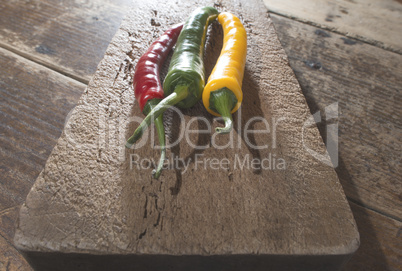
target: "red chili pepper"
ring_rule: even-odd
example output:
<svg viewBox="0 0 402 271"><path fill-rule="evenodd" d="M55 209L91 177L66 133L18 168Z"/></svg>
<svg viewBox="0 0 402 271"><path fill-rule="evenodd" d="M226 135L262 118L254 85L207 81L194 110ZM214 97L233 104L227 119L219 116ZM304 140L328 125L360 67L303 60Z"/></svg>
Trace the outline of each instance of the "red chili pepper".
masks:
<svg viewBox="0 0 402 271"><path fill-rule="evenodd" d="M175 44L183 26L183 24L178 24L163 33L157 40L153 42L149 48L140 58L136 66L133 81L135 98L139 103L141 111L146 115L165 97L160 78L160 68L164 62L169 52ZM152 173L153 177L157 179L160 175L166 155L165 136L162 115L154 120L158 135L161 149L161 155L158 166ZM130 148L133 144L126 143L126 147Z"/></svg>
<svg viewBox="0 0 402 271"><path fill-rule="evenodd" d="M176 42L183 26L183 24L177 24L162 34L162 36L152 43L147 52L143 54L139 60L135 69L134 79L133 80L135 97L139 103L142 112L147 102L152 99L164 99L164 94L160 78L160 67L165 60L168 54Z"/></svg>

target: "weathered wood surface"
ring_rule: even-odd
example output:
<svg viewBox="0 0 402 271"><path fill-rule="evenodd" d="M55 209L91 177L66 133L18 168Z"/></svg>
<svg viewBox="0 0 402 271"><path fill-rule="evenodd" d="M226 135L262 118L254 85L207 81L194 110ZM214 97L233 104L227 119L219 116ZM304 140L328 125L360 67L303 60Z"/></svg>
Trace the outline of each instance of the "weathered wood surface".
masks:
<svg viewBox="0 0 402 271"><path fill-rule="evenodd" d="M0 60L2 64L0 69L1 99L1 147L0 151L2 163L8 165L2 168L2 181L0 185L0 206L2 210L21 204L40 171L42 170L46 160L61 133L66 115L75 105L84 89L85 85L29 61L4 49L0 49Z"/></svg>
<svg viewBox="0 0 402 271"><path fill-rule="evenodd" d="M289 58L289 62L299 81L312 113L319 111L323 112L325 107L335 102L339 102L340 111L339 126L339 158L341 162L336 170L349 201L361 235L361 245L358 251L344 268L344 270L400 270L400 248L401 214L400 203L401 179L398 161L401 152L400 147L400 114L400 89L402 78L401 56L354 40L348 40L343 36L276 15L270 14L279 38ZM322 136L326 139L325 119L318 126ZM364 135L365 140L356 140ZM365 94L370 88L370 95ZM369 151L372 147L376 151ZM367 207L360 207L354 203Z"/></svg>
<svg viewBox="0 0 402 271"><path fill-rule="evenodd" d="M400 220L402 219L401 199L402 183L401 168L400 164L402 149L402 97L401 93L402 79L402 56L355 40L346 41L343 36L321 30L311 26L278 16L272 15L282 43L287 53L291 65L302 88L312 113L319 111L324 112L325 107L337 102L340 110L339 121L339 165L336 169L347 196L352 200L377 211ZM324 121L318 126L325 140L327 136L326 124L334 123Z"/></svg>
<svg viewBox="0 0 402 271"><path fill-rule="evenodd" d="M346 264L342 270L347 271L393 270L397 271L402 269L401 258L402 242L400 242L401 236L402 224L401 222L390 218L356 204L350 203L359 231L361 238L361 245L359 249L352 257L350 261Z"/></svg>
<svg viewBox="0 0 402 271"><path fill-rule="evenodd" d="M72 25L78 21L83 22L78 30L86 33L81 35L54 35L50 32L55 28L40 23L53 16L49 12L48 5L41 5L39 1L32 1L27 4L34 4L30 9L28 15L25 1L12 1L12 6L8 0L0 3L0 13L1 31L11 31L15 37L19 37L20 43L5 44L1 45L29 59L37 52L31 49L32 54L24 54L24 51L20 52L21 48L27 48L24 44L35 38L40 45L43 38L61 40L80 38L78 36L92 36L94 46L87 44L87 50L101 50L96 59L100 60L109 41L98 42L97 39L102 39L106 36L111 37L114 32L113 27L107 27L109 33L93 36L97 32L87 30L94 26L93 21L87 18L98 17L100 25L113 25L117 28L121 19L117 16L108 17L105 13L103 17L100 8L85 8L92 5L96 7L94 0L83 2L64 1L55 3L62 10L70 10L68 24ZM401 268L397 261L391 260L400 258L399 250L389 249L389 247L397 247L400 236L400 227L398 221L378 213L377 206L382 205L377 201L369 206L377 212L373 212L365 208L355 208L353 203L350 203L361 235L361 245L358 251L346 266L344 270L400 270ZM0 250L0 270L5 269L9 266L9 270L25 270L29 269L23 258L18 255L12 244L12 239L19 206L25 198L31 184L27 184L25 188L21 187L18 176L22 175L32 183L43 168L44 163L56 141L46 141L51 142L49 147L45 147L46 151L43 155L42 164L35 167L35 170L26 170L26 165L30 165L33 159L28 155L14 155L21 167L14 168L13 175L2 175L0 186L7 183L7 189L1 191L8 191L0 196L1 199L5 199L4 194L8 200L2 202L0 213L0 234L6 241ZM300 27L300 23L293 20L288 20L286 29L281 29L276 16L272 16L278 34L281 41L288 41L282 44L290 58L291 67L295 70L295 66L292 59L292 54L299 55L297 50L287 51L287 46L293 46L286 34L294 35L294 32L285 31L289 27L295 27L301 34L297 36L299 42L316 41L316 35L309 35L310 31L320 34L322 29L316 28L312 29ZM16 89L23 93L25 89L23 74L29 74L24 67L31 64L26 60L24 65L15 65L13 59L2 57L0 61L0 75L6 76L10 67L14 66L14 73L19 75L19 80L10 80L5 84L1 84L1 90ZM87 54L81 55L67 53L58 55L58 64L47 63L43 65L58 67L64 74L68 74L68 70L64 71L60 67L69 61L80 63L91 67L77 67L77 70L88 70L95 71L97 62L90 59L83 61L79 58L85 58ZM15 138L14 145L25 147L24 137L19 136L29 128L35 128L39 123L22 122L6 135ZM4 98L6 102L10 99L17 101L17 105L25 105L21 112L43 110L47 110L39 103L31 103L27 99L22 99L18 92ZM35 29L41 28L41 38L37 32L35 36L30 36L22 42L22 38L31 34L32 32L19 33L26 30L22 27L15 28L15 24L20 25L31 16L37 16L36 21L32 20L30 26L35 25ZM327 47L317 46L301 46L298 50L310 52L317 58L328 53L328 39L325 39ZM51 41L47 43L57 44L57 51L69 52L68 47L61 49L65 44L84 46L83 41L78 39L74 42ZM1 169L2 173L15 166L15 160L1 157ZM342 185L345 185L343 180L348 180L349 189L344 188L348 197L360 205L362 201L355 201L356 197L350 198L349 190L353 191L353 177L341 177ZM302 72L295 71L305 95L309 85L308 80L301 80L303 73L309 74L309 69ZM51 86L62 80L55 77L56 82L40 85L41 90L47 94L55 91ZM124 0L121 6L113 5L109 6L109 14L115 14L119 13L126 8ZM394 54L386 51L379 54L372 54L371 57L379 59L393 59ZM384 187L371 186L373 196L384 192ZM28 152L39 154L43 152L43 146L33 146ZM69 6L74 5L84 5L79 8L80 12L74 17ZM354 12L355 18L360 18L368 7L363 5L358 11ZM344 54L333 55L333 62L342 63L345 58ZM377 67L377 74L389 72L386 64ZM37 84L47 79L44 77L40 77L38 73L34 75L40 80L29 80L30 84ZM368 144L375 145L380 144L381 140L376 137L371 137ZM361 74L358 78L371 78L371 73L365 73L365 69L360 69ZM345 52L346 58L355 54L359 54L359 49ZM78 74L80 81L88 81L91 75L85 76ZM318 107L311 103L308 97L309 106L314 108L311 112L316 112ZM349 74L343 74L350 84L354 84L354 79L349 79ZM5 12L10 12L10 7L17 8L12 15L6 15ZM14 152L14 146L7 143L1 143L7 145L10 151ZM356 41L340 36L348 43L352 43ZM359 163L353 161L353 156L351 162L355 167L359 167ZM325 74L317 72L316 76L325 78ZM388 190L392 190L394 183L390 181ZM68 111L58 120L62 123ZM35 71L36 67L29 67L29 72ZM64 27L57 27L58 31L65 31ZM59 20L53 20L51 24L57 24ZM323 136L326 132L319 126ZM6 178L11 178L13 182L8 182ZM328 105L326 101L320 108ZM10 20L1 20L7 16ZM69 88L63 88L68 94ZM325 31L326 33L332 35L331 31ZM380 151L380 155L384 155L384 151ZM365 95L366 100L371 96ZM388 82L392 85L393 79ZM327 85L336 81L327 82ZM4 10L5 5L10 6ZM63 59L67 55L69 59ZM356 89L356 93L362 89ZM17 149L14 153L20 153ZM387 209L383 205L382 210ZM36 58L32 60L39 62ZM332 88L337 89L333 84ZM59 5L64 5L62 9ZM285 35L281 35L283 30ZM80 89L84 88L83 84ZM388 208L391 210L396 208Z"/></svg>
<svg viewBox="0 0 402 271"><path fill-rule="evenodd" d="M61 133L66 115L75 105L85 88L85 85L23 58L4 49L0 49L0 105L1 122L0 151L1 170L0 197L0 270L28 270L29 266L24 259L11 244L13 239L16 221L20 207L38 175L43 168L50 153Z"/></svg>
<svg viewBox="0 0 402 271"><path fill-rule="evenodd" d="M174 255L188 255L184 262L188 263L200 260L191 256L218 255L206 260L209 265L233 262L225 268L241 267L240 262L259 268L281 264L296 265L309 270L325 265L334 270L356 250L359 240L353 218L334 170L311 156L302 146L302 126L311 114L274 31L262 2L246 1L230 3L222 2L217 5L219 9L236 12L244 22L249 34L249 53L244 83L249 94L245 98L241 112L236 115L235 148L195 150L184 140L170 150L169 154L193 161L197 156L229 160L230 170L203 169L192 161L186 172L181 169L165 170L160 181L150 179L150 170L130 170L129 154L137 154L141 157L157 159L159 150L151 150L149 142L139 150L126 152L122 144L136 125L129 122L132 115L142 116L132 98L131 77L136 61L146 48L164 29L151 23L151 18L162 26L171 25L180 21L194 8L194 3L150 3L138 3L117 33L96 73L73 113L66 128L21 210L16 234L14 240L18 247L33 258L40 259L46 254L28 253L36 251L103 254L156 255L168 255L163 260L178 264ZM259 151L247 146L243 132L246 121L257 116L266 118L268 123L283 118L276 128L275 146ZM274 155L285 160L286 169L256 170L249 168L234 168L235 153L239 156L262 159ZM216 23L213 32L215 37L207 42L207 71L211 70L214 58L219 54L221 34ZM304 143L322 153L324 145L317 129L314 125L304 131ZM178 120L171 111L165 118L169 140L174 141L182 129ZM213 120L200 105L184 112L185 124L195 115L204 116L209 121ZM192 134L189 139L199 145L212 145L211 134ZM256 134L249 140L254 144L273 144L271 134ZM227 144L228 137L213 138L221 146ZM190 128L205 128L203 121L195 121ZM262 120L252 125L254 129L266 129ZM197 2L197 5L214 4L213 2ZM244 255L238 258L229 255ZM219 255L226 255L223 261Z"/></svg>
<svg viewBox="0 0 402 271"><path fill-rule="evenodd" d="M395 0L384 0L380 1L372 0L341 0L319 1L310 0L306 1L291 0L277 1L263 0L270 12L312 24L352 38L356 38L363 41L395 52L402 53L402 37L401 33L402 27L402 5L401 1Z"/></svg>
<svg viewBox="0 0 402 271"><path fill-rule="evenodd" d="M67 1L0 1L0 47L8 49L1 49L0 58L0 82L1 98L0 155L1 168L0 195L0 237L5 240L0 247L0 270L30 270L29 266L12 244L18 211L32 185L43 167L61 132L68 112L74 107L86 86L78 81L87 83L95 70L98 63L102 58L106 48L119 26L129 1L111 2L92 0L87 2ZM70 76L70 78L62 76L58 73ZM49 66L52 70L43 67Z"/></svg>
<svg viewBox="0 0 402 271"><path fill-rule="evenodd" d="M102 0L80 1L67 0L67 1L37 0L33 1L0 1L0 47L6 48L40 64L87 84L95 71L98 63L103 57L105 50L120 24L127 7L131 0Z"/></svg>
<svg viewBox="0 0 402 271"><path fill-rule="evenodd" d="M30 270L30 267L21 254L13 247L2 236L0 236L0 270Z"/></svg>

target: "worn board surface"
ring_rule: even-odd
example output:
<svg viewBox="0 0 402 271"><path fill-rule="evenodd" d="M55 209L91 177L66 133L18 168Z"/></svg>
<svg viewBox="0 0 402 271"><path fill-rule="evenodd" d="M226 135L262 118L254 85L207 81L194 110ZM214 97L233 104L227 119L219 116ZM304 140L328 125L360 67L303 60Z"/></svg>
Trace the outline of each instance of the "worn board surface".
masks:
<svg viewBox="0 0 402 271"><path fill-rule="evenodd" d="M270 12L295 19L304 22L345 35L352 38L356 38L363 41L395 52L402 53L402 38L401 34L402 26L402 4L400 0L385 0L381 1L371 0L336 0L318 1L310 0L306 1L288 0L281 1L263 0Z"/></svg>
<svg viewBox="0 0 402 271"><path fill-rule="evenodd" d="M284 18L276 15L272 15L279 36L289 58L290 63L300 83L312 113L325 112L325 107L337 102L340 114L337 122L323 118L318 126L324 139L331 135L331 131L326 131L327 124L339 123L339 165L336 169L347 196L353 200L398 220L402 220L402 211L400 203L402 187L400 165L402 149L402 100L402 55L385 51L377 47L355 40L347 39L343 36Z"/></svg>
<svg viewBox="0 0 402 271"><path fill-rule="evenodd" d="M401 270L402 266L400 259L402 244L400 241L401 237L402 222L385 216L374 211L360 206L351 202L351 207L358 227L361 238L361 245L357 252L352 257L350 261L346 264L342 270L348 271L383 270Z"/></svg>
<svg viewBox="0 0 402 271"><path fill-rule="evenodd" d="M0 1L0 46L75 79L87 84L95 71L98 63L103 57L105 49L118 28L131 0L115 0L111 1L105 0L78 1L70 0L62 1L44 0L37 0L33 1Z"/></svg>
<svg viewBox="0 0 402 271"><path fill-rule="evenodd" d="M0 161L1 165L0 198L0 270L30 270L29 266L22 255L17 251L12 242L20 206L24 201L35 180L43 168L48 157L61 134L64 125L65 117L74 106L85 89L85 85L19 56L4 49L0 49L0 112L1 116L0 137Z"/></svg>
<svg viewBox="0 0 402 271"><path fill-rule="evenodd" d="M1 73L0 82L1 94L0 98L1 106L0 114L1 118L0 157L4 165L1 170L2 180L0 187L0 210L5 210L22 203L38 174L42 170L46 160L61 134L64 124L65 117L74 106L85 88L83 84L54 72L44 67L31 62L4 49L0 49Z"/></svg>
<svg viewBox="0 0 402 271"><path fill-rule="evenodd" d="M337 102L340 113L338 120L328 120L324 117L318 125L321 135L326 140L332 132L326 130L327 125L339 124L339 164L336 171L352 209L361 237L361 247L342 270L401 270L401 265L399 261L401 246L400 237L402 216L400 207L401 185L400 159L402 131L401 120L402 110L400 106L402 97L400 91L402 83L402 56L362 42L277 15L270 14L279 38L288 56L290 64L301 86L312 113L325 112L325 107Z"/></svg>
<svg viewBox="0 0 402 271"><path fill-rule="evenodd" d="M14 240L17 246L33 260L53 255L62 258L67 251L74 261L100 260L96 257L79 257L83 253L107 255L111 259L116 255L130 255L142 265L155 254L166 263L180 264L175 256L188 255L181 268L207 256L207 265L218 268L229 262L226 268L252 266L257 268L295 266L309 270L327 265L328 269L336 269L357 249L359 239L355 223L333 168L311 156L307 149L313 149L318 153L324 153L324 145L316 127L311 125L303 130L304 125L310 118L309 110L262 2L246 1L230 3L215 3L218 9L236 13L243 20L249 35L249 51L244 82L245 97L242 110L235 115L234 147L219 149L211 147L198 151L188 144L224 146L230 138L194 133L169 150L169 156L180 157L188 164L164 171L160 181L150 179L151 168L141 171L130 160L130 154L138 155L139 159L157 158L159 153L148 139L143 148L127 152L122 145L137 124L131 121L133 116L142 117L137 105L133 100L131 76L137 60L147 47L168 26L182 20L194 7L194 3L158 3L150 1L136 4L111 43L96 73L70 118L60 139L21 209L18 226ZM207 124L220 125L198 104L193 109L184 111L184 123L193 129L204 129ZM216 23L212 28L213 38L208 40L206 58L207 73L211 69L220 49L221 31ZM164 116L169 142L175 141L184 130L174 112L170 111ZM252 168L246 159L258 161L270 157L278 162L269 169ZM214 170L206 158L228 159L229 167ZM254 117L257 121L248 123L256 130L271 129L267 133L243 134L246 123ZM267 144L268 148L257 150L251 146ZM241 169L238 163L239 158L247 164ZM193 116L205 116L206 122L197 119ZM211 2L197 2L197 5L215 4ZM204 164L195 163L194 159L202 159Z"/></svg>

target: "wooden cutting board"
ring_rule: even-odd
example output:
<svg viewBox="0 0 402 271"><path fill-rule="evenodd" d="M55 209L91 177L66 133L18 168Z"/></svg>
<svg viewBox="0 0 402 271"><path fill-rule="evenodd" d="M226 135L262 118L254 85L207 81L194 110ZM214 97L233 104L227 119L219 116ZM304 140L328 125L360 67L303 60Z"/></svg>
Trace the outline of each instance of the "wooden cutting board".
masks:
<svg viewBox="0 0 402 271"><path fill-rule="evenodd" d="M14 242L37 270L207 270L337 270L358 248L359 236L351 211L301 90L279 42L263 1L164 1L136 1L113 39L80 101L69 116L64 131L21 209ZM241 109L234 116L234 133L216 136L213 129L224 124L206 112L201 102L189 110L170 110L164 114L164 122L169 143L167 167L159 180L151 179L153 161L157 161L159 154L151 129L135 150L124 149L124 144L143 116L133 95L132 78L134 68L139 58L153 41L170 26L184 20L194 8L207 5L215 6L218 10L233 12L242 20L248 33L248 53L243 85L244 99ZM207 75L211 71L222 47L222 30L218 23L213 23L208 34L205 57ZM336 117L336 105L326 111L326 117Z"/></svg>

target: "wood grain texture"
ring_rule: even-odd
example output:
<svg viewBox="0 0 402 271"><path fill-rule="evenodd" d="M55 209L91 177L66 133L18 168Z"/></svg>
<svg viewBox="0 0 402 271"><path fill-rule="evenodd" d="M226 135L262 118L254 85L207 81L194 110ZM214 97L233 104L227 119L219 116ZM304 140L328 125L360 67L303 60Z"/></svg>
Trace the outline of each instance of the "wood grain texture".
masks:
<svg viewBox="0 0 402 271"><path fill-rule="evenodd" d="M402 55L385 51L373 46L359 42L353 44L345 41L345 37L278 16L272 15L282 43L289 57L290 64L295 72L297 78L301 85L312 113L319 111L324 112L326 107L334 103L338 103L340 113L338 121L339 133L339 165L336 169L346 194L351 200L394 218L398 220L402 219L401 199L402 183L401 167L402 111L400 106L402 102L401 88L402 84ZM327 138L326 125L331 123L324 120L318 126L325 142Z"/></svg>
<svg viewBox="0 0 402 271"><path fill-rule="evenodd" d="M6 239L9 243L12 243L13 237L14 237L15 227L19 212L20 206L14 206L16 207L9 208L0 212L0 235Z"/></svg>
<svg viewBox="0 0 402 271"><path fill-rule="evenodd" d="M61 73L85 83L89 81L104 53L106 48L117 29L126 11L125 7L132 1L127 0L111 1L98 0L84 1L72 1L36 0L32 1L0 1L0 46Z"/></svg>
<svg viewBox="0 0 402 271"><path fill-rule="evenodd" d="M293 0L277 1L263 0L270 12L271 12L304 22L354 38L395 52L402 53L402 38L401 34L402 24L402 5L394 0L377 1L375 0L353 0L301 1Z"/></svg>
<svg viewBox="0 0 402 271"><path fill-rule="evenodd" d="M402 222L389 218L378 213L367 209L355 204L351 203L351 207L358 226L361 238L361 245L358 251L344 267L342 270L347 271L374 271L389 270L396 271L402 269L402 265L400 259L402 248L401 236L402 228Z"/></svg>
<svg viewBox="0 0 402 271"><path fill-rule="evenodd" d="M42 66L36 64L6 50L0 48L0 112L1 116L0 137L0 162L1 166L0 197L0 270L30 270L29 266L23 257L12 244L18 213L21 205L43 167L63 128L65 118L70 110L74 107L85 87L83 84L63 76Z"/></svg>
<svg viewBox="0 0 402 271"><path fill-rule="evenodd" d="M12 271L19 270L30 271L32 270L30 266L21 254L14 248L0 235L0 270Z"/></svg>
<svg viewBox="0 0 402 271"><path fill-rule="evenodd" d="M85 88L83 84L24 58L7 50L0 49L0 113L1 117L0 132L0 173L1 177L0 186L0 270L31 270L29 265L21 254L17 251L12 242L20 206L24 201L35 180L43 168L48 157L62 131L66 116L75 105ZM18 16L7 22L7 26L15 26ZM1 23L6 17L2 8ZM6 31L9 27L3 26L0 31ZM94 70L97 63L92 63ZM21 18L20 23L26 22ZM7 3L2 1L1 6ZM18 33L23 35L27 33ZM46 16L45 12L42 16Z"/></svg>
<svg viewBox="0 0 402 271"><path fill-rule="evenodd" d="M352 210L360 231L362 244L358 252L349 262L346 267L346 270L400 270L397 264L388 264L400 255L392 249L386 249L391 246L397 247L395 242L401 237L397 230L394 226L396 222L389 218L382 216L375 212L371 212L364 208L357 208L362 211L357 211L352 202ZM16 211L16 207L12 207L1 213L1 234L8 239L14 235L13 224L16 218L14 211ZM13 199L14 202L22 202L29 188L22 189L17 187L9 187L7 193L9 198ZM311 32L311 29L298 28L298 31L304 33L297 37L305 42L316 37L306 34ZM8 255L16 253L11 244L4 246L2 251ZM11 159L4 159L1 162L3 172L9 165L14 163ZM32 159L28 156L19 156L19 163L24 164L29 163ZM24 83L24 79L17 81L8 81L9 85L19 86ZM13 171L15 178L25 172L23 167ZM373 194L382 193L382 187L372 187ZM41 169L30 171L33 175L29 179L33 181ZM2 67L10 67L12 62L8 61L6 57L5 62L0 65ZM332 33L327 31L321 33L320 29L315 29L319 35L332 35ZM41 105L31 102L28 106L35 110ZM15 24L17 20L24 20L16 15L15 20L5 22L8 24ZM289 39L281 35L281 30L277 25L279 37L282 41ZM26 129L23 125L19 125L14 132L24 131ZM31 151L39 153L43 151L42 147L37 146ZM91 68L80 68L96 70L96 63L86 63L94 66ZM348 43L353 43L355 40L349 40L343 35L343 40ZM82 12L81 18L92 17ZM302 83L302 89L308 88L309 84ZM40 14L45 17L50 17L51 15L44 12ZM46 86L42 84L42 90L52 91L53 89L47 90ZM17 182L8 184L11 186L18 186ZM23 257L17 257L19 261L24 262ZM322 133L325 137L325 131L322 126L319 126L324 133ZM91 10L82 8L82 10L91 13ZM381 59L384 55L379 53L378 58ZM80 58L76 55L70 55L74 58ZM10 206L14 204L4 204L2 206ZM277 24L275 15L274 17L274 24ZM310 47L306 47L307 50L313 51ZM25 73L27 70L21 70L20 73ZM344 59L343 55L339 55L340 59ZM315 113L317 107L313 105ZM27 270L27 267L18 269ZM318 56L320 52L313 53ZM335 58L334 61L342 62ZM374 209L376 204L371 204ZM1 269L8 265L2 265ZM297 21L292 23L298 25ZM380 65L378 74L382 67ZM323 50L323 54L328 53ZM310 102L308 106L313 106ZM13 147L9 149L13 152ZM3 195L0 198L5 199ZM321 76L326 77L323 73ZM21 34L15 33L17 36ZM343 75L347 78L347 74ZM78 20L83 20L79 17ZM29 36L29 33L24 34ZM293 67L292 60L290 61ZM54 84L49 84L50 87ZM98 36L95 38L102 38ZM21 31L25 29L21 28ZM84 28L80 30L84 31Z"/></svg>
<svg viewBox="0 0 402 271"><path fill-rule="evenodd" d="M186 268L188 264L209 255L207 262L216 268L244 268L241 263L248 265L258 264L255 269L263 269L270 265L277 268L285 266L311 270L326 266L330 270L335 270L357 249L359 238L355 223L334 170L311 156L303 147L301 140L323 153L325 149L317 128L313 126L303 130L303 123L311 117L309 110L262 2L256 1L223 1L215 4L219 9L236 12L243 21L249 34L249 51L244 82L248 94L244 100L242 110L235 115L234 143L236 148L196 150L188 144L188 140L198 145L213 145L212 139L221 146L227 143L228 137L217 138L210 134L193 134L169 150L168 156L180 157L190 164L185 172L183 165L163 172L162 178L158 181L151 180L151 168L139 170L129 159L130 153L148 159L158 157L160 151L151 148L154 142L147 141L145 146L134 151L126 151L122 144L137 124L131 118L142 115L133 99L131 76L137 60L151 42L166 29L151 23L151 18L162 26L168 26L183 20L185 15L194 9L194 3L180 2L160 3L149 1L136 3L112 41L97 71L70 118L63 133L20 211L19 224L14 240L17 246L34 258L43 260L43 254L37 252L107 254L111 256L122 254L137 257L158 255L178 267ZM274 155L285 160L286 170L276 169L241 168L234 166L237 158L262 159ZM207 41L206 65L209 72L220 50L221 31L216 23L212 31L214 38ZM275 144L271 134L244 135L245 124L253 117L261 118L252 124L253 129L265 129L262 118L269 122L283 118L275 129ZM169 142L174 141L184 130L174 112L170 110L165 117ZM194 162L196 157L225 159L229 161L229 169L212 170L209 164L204 168ZM220 125L198 104L194 109L184 111L184 123L188 123L195 116L201 116L215 126ZM205 122L197 120L192 124L193 129L205 128ZM255 145L271 144L268 149L256 150L247 141ZM175 256L188 256L181 266ZM196 1L197 6L215 3L206 1ZM221 265L228 261L232 261L230 266Z"/></svg>
<svg viewBox="0 0 402 271"><path fill-rule="evenodd" d="M32 270L30 266L26 260L20 252L14 247L12 243L16 222L19 212L20 206L9 208L0 212L0 270L12 271L17 270L29 271Z"/></svg>
<svg viewBox="0 0 402 271"><path fill-rule="evenodd" d="M47 158L61 133L66 115L74 106L85 87L85 85L56 73L42 66L38 65L5 50L0 49L0 95L1 108L0 112L2 120L1 125L1 134L0 138L1 146L0 152L2 180L0 184L0 211L21 204L39 173L43 168Z"/></svg>

